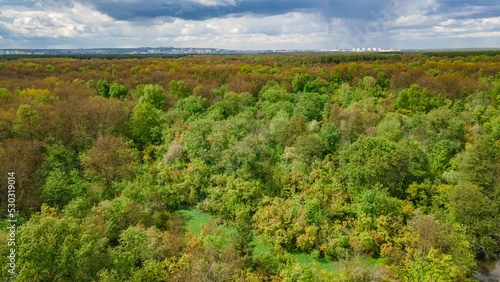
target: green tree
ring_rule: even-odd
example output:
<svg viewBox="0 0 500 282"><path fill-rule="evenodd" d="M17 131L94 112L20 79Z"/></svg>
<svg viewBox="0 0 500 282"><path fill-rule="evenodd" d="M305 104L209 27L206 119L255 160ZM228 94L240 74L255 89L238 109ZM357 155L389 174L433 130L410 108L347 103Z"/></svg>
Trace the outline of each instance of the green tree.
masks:
<svg viewBox="0 0 500 282"><path fill-rule="evenodd" d="M128 93L128 89L124 86L120 84L116 81L115 81L110 85L109 90L109 97L112 98L124 98L126 97Z"/></svg>
<svg viewBox="0 0 500 282"><path fill-rule="evenodd" d="M131 68L131 71L133 75L136 75L139 71L143 69L143 67L141 66L135 66Z"/></svg>
<svg viewBox="0 0 500 282"><path fill-rule="evenodd" d="M294 102L295 100L295 94L287 92L286 88L281 87L279 84L274 81L270 81L262 88L260 92L259 97L266 101L268 101L272 103L275 103L281 101L285 101Z"/></svg>
<svg viewBox="0 0 500 282"><path fill-rule="evenodd" d="M160 262L153 260L148 260L143 263L141 268L134 272L132 280L135 281L164 282L167 278L169 273L168 272L167 266L165 262Z"/></svg>
<svg viewBox="0 0 500 282"><path fill-rule="evenodd" d="M18 274L17 279L21 281L82 281L95 278L98 271L107 266L107 238L101 238L93 226L84 226L79 220L69 217L60 217L54 210L43 204L41 212L35 214L19 229L18 262Z"/></svg>
<svg viewBox="0 0 500 282"><path fill-rule="evenodd" d="M377 75L377 83L381 88L382 90L386 90L388 89L390 85L390 81L389 77L384 73L386 72L380 71Z"/></svg>
<svg viewBox="0 0 500 282"><path fill-rule="evenodd" d="M413 84L415 85L411 85L409 89L405 89L401 91L398 95L398 97L394 106L395 109L405 109L410 110L414 112L418 112L425 111L429 109L430 94L427 88L425 88L421 91L418 85Z"/></svg>
<svg viewBox="0 0 500 282"><path fill-rule="evenodd" d="M40 137L36 133L36 129L39 123L37 118L39 115L38 111L30 105L26 104L20 104L16 114L17 118L15 119L12 127L13 131L17 133L17 135L21 136L32 137L30 138L36 137Z"/></svg>
<svg viewBox="0 0 500 282"><path fill-rule="evenodd" d="M497 243L498 231L500 227L499 212L499 207L496 201L492 201L489 197L485 195L483 189L475 185L466 184L453 187L449 194L449 209L459 223L464 225L468 234L472 236L472 247L476 254L488 257L493 258L500 249Z"/></svg>
<svg viewBox="0 0 500 282"><path fill-rule="evenodd" d="M300 114L304 115L308 121L315 120L320 120L321 116L321 112L323 109L325 104L329 97L326 94L322 95L315 93L305 92L298 95L298 100L295 111Z"/></svg>
<svg viewBox="0 0 500 282"><path fill-rule="evenodd" d="M65 206L73 199L80 196L86 196L88 193L88 188L89 184L79 176L79 172L77 170L73 170L68 173L57 168L49 174L46 180L46 184L42 189L42 197L46 203L56 207L61 208Z"/></svg>
<svg viewBox="0 0 500 282"><path fill-rule="evenodd" d="M419 147L417 143L409 140L404 140L396 144L385 139L377 137L361 137L347 149L341 152L339 176L346 181L348 186L355 195L363 189L368 189L375 186L388 187L391 196L404 197L406 188L413 182L420 182L429 177L429 167L426 154Z"/></svg>
<svg viewBox="0 0 500 282"><path fill-rule="evenodd" d="M156 132L161 132L161 128L163 121L161 115L161 111L157 109L148 102L140 102L134 109L131 118L130 127L131 125L131 133L132 137L138 146L141 147L150 142L159 142L162 138Z"/></svg>
<svg viewBox="0 0 500 282"><path fill-rule="evenodd" d="M313 80L312 76L306 73L302 73L298 74L295 74L295 75L292 82L292 87L295 93L302 92L304 89L307 83Z"/></svg>
<svg viewBox="0 0 500 282"><path fill-rule="evenodd" d="M96 83L96 87L98 95L103 97L107 98L109 97L110 87L111 86L107 80L105 79L101 79Z"/></svg>
<svg viewBox="0 0 500 282"><path fill-rule="evenodd" d="M146 258L150 250L147 247L147 234L145 229L141 226L131 226L120 234L119 240L119 245L113 249L113 257L115 257L115 266L118 271L118 278L123 281L133 276L136 270Z"/></svg>
<svg viewBox="0 0 500 282"><path fill-rule="evenodd" d="M267 145L268 143L264 136L258 135L250 134L241 141L235 144L233 147L222 152L221 164L225 169L227 173L231 174L233 173L244 179L259 178L265 177L267 168L266 162L269 157L268 155L269 149Z"/></svg>
<svg viewBox="0 0 500 282"><path fill-rule="evenodd" d="M465 142L465 123L461 120L455 117L452 111L446 107L441 107L431 111L426 115L422 112L414 114L411 118L407 120L406 126L411 133L413 138L418 141L429 154L432 166L436 173L442 171L450 166L450 161L456 153L462 150Z"/></svg>
<svg viewBox="0 0 500 282"><path fill-rule="evenodd" d="M329 80L330 81L339 85L342 84L342 77L341 73L337 72L338 71L335 71L331 72Z"/></svg>
<svg viewBox="0 0 500 282"><path fill-rule="evenodd" d="M51 64L47 64L45 67L51 72L54 72L54 68L55 69Z"/></svg>
<svg viewBox="0 0 500 282"><path fill-rule="evenodd" d="M319 161L323 159L325 147L323 142L321 138L318 134L314 133L315 134L302 135L297 138L295 146L297 150L297 153L301 156L301 160L309 166L315 162L315 161Z"/></svg>
<svg viewBox="0 0 500 282"><path fill-rule="evenodd" d="M243 259L246 264L249 265L252 263L253 254L255 247L254 239L255 235L252 227L252 220L250 211L244 208L239 210L236 214L235 225L236 232L234 240L235 240L235 249L239 252L239 256Z"/></svg>
<svg viewBox="0 0 500 282"><path fill-rule="evenodd" d="M416 210L407 224L407 228L398 231L401 233L397 236L392 236L389 243L382 245L381 250L382 255L388 258L397 277L403 281L426 281L435 279L439 281L467 281L476 271L476 267L474 255L471 251L470 244L464 228L461 224L451 223L444 220L436 220L433 215L425 215L420 210ZM379 226L377 232L384 233L380 227L388 224L387 220L381 220L385 216L381 216L377 222Z"/></svg>
<svg viewBox="0 0 500 282"><path fill-rule="evenodd" d="M165 99L165 95L163 87L159 85L155 84L156 85L148 84L141 88L142 94L140 97L140 103L146 102L150 104L159 110L163 110L166 104Z"/></svg>
<svg viewBox="0 0 500 282"><path fill-rule="evenodd" d="M306 120L304 116L299 114L295 114L290 118L288 114L284 111L280 110L276 115L269 123L269 131L272 139L283 147L285 147L293 145L297 137L301 134L306 131Z"/></svg>
<svg viewBox="0 0 500 282"><path fill-rule="evenodd" d="M379 122L375 129L377 136L384 137L391 141L398 141L402 138L405 131L405 124L401 115L397 113L390 112Z"/></svg>
<svg viewBox="0 0 500 282"><path fill-rule="evenodd" d="M365 191L360 195L359 200L359 212L371 217L376 218L381 215L386 216L392 216L397 217L402 215L402 211L404 203L403 201L390 196L386 190L376 187Z"/></svg>
<svg viewBox="0 0 500 282"><path fill-rule="evenodd" d="M79 164L78 159L76 152L67 149L63 146L59 144L54 145L45 147L47 151L46 156L40 168L47 174L57 169L65 173L69 172L73 169L77 169Z"/></svg>
<svg viewBox="0 0 500 282"><path fill-rule="evenodd" d="M213 214L226 220L234 220L241 209L245 208L250 210L254 209L263 192L262 185L258 180L246 180L234 176L214 175L211 179L214 185L206 190L208 193L206 203L206 209Z"/></svg>
<svg viewBox="0 0 500 282"><path fill-rule="evenodd" d="M350 105L354 100L354 92L353 92L351 87L347 82L343 82L337 90L337 95L339 96L340 102L344 108Z"/></svg>
<svg viewBox="0 0 500 282"><path fill-rule="evenodd" d="M332 123L327 123L326 125L322 127L320 132L319 134L323 142L326 149L329 153L334 153L337 149L337 148L340 143L342 138L342 134L340 130Z"/></svg>
<svg viewBox="0 0 500 282"><path fill-rule="evenodd" d="M474 143L470 144L451 161L455 166L460 177L463 182L468 182L484 188L486 193L489 195L498 193L497 191L500 184L500 153L498 149L498 145L491 138L485 137L477 138Z"/></svg>
<svg viewBox="0 0 500 282"><path fill-rule="evenodd" d="M182 81L178 81L173 80L169 82L168 86L169 92L170 94L179 98L184 98L190 95L191 94L191 90L187 84Z"/></svg>
<svg viewBox="0 0 500 282"><path fill-rule="evenodd" d="M210 159L209 153L211 152L211 146L210 142L207 138L212 131L212 127L214 126L214 121L209 119L199 119L192 123L189 128L186 134L185 139L185 148L188 154L191 159L200 158L206 160Z"/></svg>
<svg viewBox="0 0 500 282"><path fill-rule="evenodd" d="M416 281L420 282L429 281L456 281L458 269L452 262L452 256L443 254L438 250L432 249L427 255L420 250L415 250L411 259L402 266L395 269L395 273L401 281Z"/></svg>
<svg viewBox="0 0 500 282"><path fill-rule="evenodd" d="M176 109L183 112L185 111L192 115L202 112L205 109L206 99L202 97L193 96L189 96L189 97L181 99L179 99L176 105Z"/></svg>

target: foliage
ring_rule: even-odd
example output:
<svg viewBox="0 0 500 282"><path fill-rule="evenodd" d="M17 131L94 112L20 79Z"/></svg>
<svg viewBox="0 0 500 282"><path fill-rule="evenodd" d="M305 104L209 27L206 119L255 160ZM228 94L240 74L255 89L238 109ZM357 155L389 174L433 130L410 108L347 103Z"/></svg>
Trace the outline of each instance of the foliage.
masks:
<svg viewBox="0 0 500 282"><path fill-rule="evenodd" d="M177 81L173 80L169 82L168 87L169 91L171 95L176 96L180 98L185 98L189 95L191 91L188 85L182 81Z"/></svg>
<svg viewBox="0 0 500 282"><path fill-rule="evenodd" d="M155 85L149 84L142 87L138 87L137 92L139 92L136 96L140 97L140 103L142 103L146 102L150 104L159 110L163 110L166 104L165 101L165 95L162 86L158 85Z"/></svg>
<svg viewBox="0 0 500 282"><path fill-rule="evenodd" d="M91 176L96 175L104 178L107 189L111 189L112 182L125 178L129 178L132 171L135 158L135 152L131 149L123 142L121 137L107 135L98 137L94 145L87 153L82 156L82 162L85 168L85 174Z"/></svg>
<svg viewBox="0 0 500 282"><path fill-rule="evenodd" d="M42 196L45 202L53 206L61 208L65 206L73 199L77 197L84 196L88 194L88 183L77 174L79 174L77 170L73 170L68 173L63 171L56 169L51 172L47 178L46 183L42 190Z"/></svg>
<svg viewBox="0 0 500 282"><path fill-rule="evenodd" d="M147 143L152 142L159 142L160 136L158 136L158 132L161 131L162 121L161 112L148 102L146 101L142 101L136 105L133 111L130 122L131 130L131 136L138 146L143 146Z"/></svg>
<svg viewBox="0 0 500 282"><path fill-rule="evenodd" d="M90 276L95 276L99 269L107 264L107 257L104 251L107 245L107 238L101 238L93 226L82 226L79 220L69 217L61 217L56 213L54 209L44 205L40 214L34 215L26 224L21 227L19 234L22 234L19 239L19 261L20 267L17 279L26 280L69 280L73 279L84 280Z"/></svg>
<svg viewBox="0 0 500 282"><path fill-rule="evenodd" d="M111 85L107 81L106 79L101 79L96 83L96 87L98 95L102 97L108 98L110 94L110 89Z"/></svg>
<svg viewBox="0 0 500 282"><path fill-rule="evenodd" d="M176 56L118 55L39 56L5 55L0 66L0 174L15 172L18 231L17 267L21 281L377 281L468 281L476 271L476 260L495 259L500 247L500 109L500 61L497 51L474 51L412 52L337 54L314 53L253 55L249 54ZM8 239L7 201L2 201L0 239ZM8 245L0 246L2 270L7 269Z"/></svg>
<svg viewBox="0 0 500 282"><path fill-rule="evenodd" d="M418 85L412 85L409 89L405 89L399 93L395 104L394 105L394 109L404 109L416 112L428 110L433 106L430 103L429 91L425 87L421 92Z"/></svg>
<svg viewBox="0 0 500 282"><path fill-rule="evenodd" d="M417 181L423 181L428 175L428 163L424 152L421 151L417 144L408 140L404 140L396 144L385 139L377 137L362 137L355 143L341 153L341 164L344 168L339 171L339 176L347 182L347 187L352 191L351 193L356 194L364 189L368 189L375 186L387 187L391 195L400 197L404 197L404 192L410 183Z"/></svg>
<svg viewBox="0 0 500 282"><path fill-rule="evenodd" d="M334 124L330 123L323 127L322 128L320 132L320 136L322 140L325 145L325 147L328 151L328 152L332 153L336 152L338 146L341 140L342 136L340 131Z"/></svg>
<svg viewBox="0 0 500 282"><path fill-rule="evenodd" d="M109 97L112 98L124 98L126 97L128 93L128 89L124 86L119 84L118 82L114 81L109 87Z"/></svg>

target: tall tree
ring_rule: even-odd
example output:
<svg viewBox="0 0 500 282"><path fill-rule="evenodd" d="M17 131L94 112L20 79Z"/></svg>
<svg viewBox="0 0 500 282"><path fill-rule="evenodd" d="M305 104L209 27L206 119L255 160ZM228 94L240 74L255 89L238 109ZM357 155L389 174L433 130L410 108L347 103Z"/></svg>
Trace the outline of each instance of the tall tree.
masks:
<svg viewBox="0 0 500 282"><path fill-rule="evenodd" d="M163 110L166 104L165 99L165 93L163 87L159 85L148 84L141 88L142 94L140 98L140 102L147 102L157 109L159 110Z"/></svg>
<svg viewBox="0 0 500 282"><path fill-rule="evenodd" d="M101 176L105 181L106 187L110 190L113 182L130 177L134 168L134 164L137 154L124 143L121 137L116 137L112 135L105 135L103 136L99 136L94 145L82 158L82 162L85 168L85 171L88 176Z"/></svg>
<svg viewBox="0 0 500 282"><path fill-rule="evenodd" d="M131 131L132 137L139 147L143 147L147 143L152 142L156 142L160 141L161 136L159 136L161 129L162 121L161 112L148 102L143 101L137 104L133 111L131 119Z"/></svg>

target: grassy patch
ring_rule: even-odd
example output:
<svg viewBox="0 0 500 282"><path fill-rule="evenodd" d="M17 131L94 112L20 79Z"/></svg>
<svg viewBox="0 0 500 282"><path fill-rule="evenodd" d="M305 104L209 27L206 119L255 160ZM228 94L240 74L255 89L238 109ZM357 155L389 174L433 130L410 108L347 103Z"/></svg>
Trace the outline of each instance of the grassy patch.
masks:
<svg viewBox="0 0 500 282"><path fill-rule="evenodd" d="M309 265L315 263L313 262L317 262L315 265L330 272L337 273L339 272L342 266L341 262L337 261L333 262L325 258L317 259L314 258L309 254L301 252L296 252L298 253L292 253L293 258L297 260L300 263L304 265Z"/></svg>
<svg viewBox="0 0 500 282"><path fill-rule="evenodd" d="M322 269L326 270L335 274L340 274L340 272L346 263L345 260L332 261L326 258L315 259L312 255L305 253L299 252L295 252L297 253L292 253L293 258L297 260L300 263L304 265L313 265ZM378 264L383 264L385 259L377 259L363 255L358 258L364 269L373 269ZM351 262L352 258L348 261Z"/></svg>
<svg viewBox="0 0 500 282"><path fill-rule="evenodd" d="M211 215L204 213L193 207L184 207L174 212L174 214L178 214L182 216L185 222L185 226L186 230L194 235L200 235L202 230L202 225L206 225L215 221ZM332 261L326 258L315 259L312 255L301 252L293 252L292 255L295 260L304 265L312 265L312 264L337 275L341 270L344 263L343 261ZM383 259L376 259L361 255L360 260L364 267L370 269L374 268L376 264L383 263ZM264 245L256 242L255 252L260 254L269 252L269 249ZM229 235L236 231L230 227L222 227L225 234Z"/></svg>
<svg viewBox="0 0 500 282"><path fill-rule="evenodd" d="M191 207L184 207L174 212L174 214L179 214L183 219L185 223L185 227L187 231L192 233L194 235L200 235L202 230L202 225L206 225L210 223L209 222L214 220L211 215L205 213L201 213L198 209Z"/></svg>

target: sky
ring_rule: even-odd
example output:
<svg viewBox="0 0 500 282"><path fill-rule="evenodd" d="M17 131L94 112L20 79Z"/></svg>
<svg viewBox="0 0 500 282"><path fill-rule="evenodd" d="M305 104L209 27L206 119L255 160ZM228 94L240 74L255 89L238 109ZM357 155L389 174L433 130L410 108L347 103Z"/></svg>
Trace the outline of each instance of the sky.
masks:
<svg viewBox="0 0 500 282"><path fill-rule="evenodd" d="M79 48L162 47L194 47L244 50L283 49L321 50L362 48L405 49L488 48L500 48L500 0L382 0L272 0L152 0L148 1L132 0L0 0L0 49Z"/></svg>

